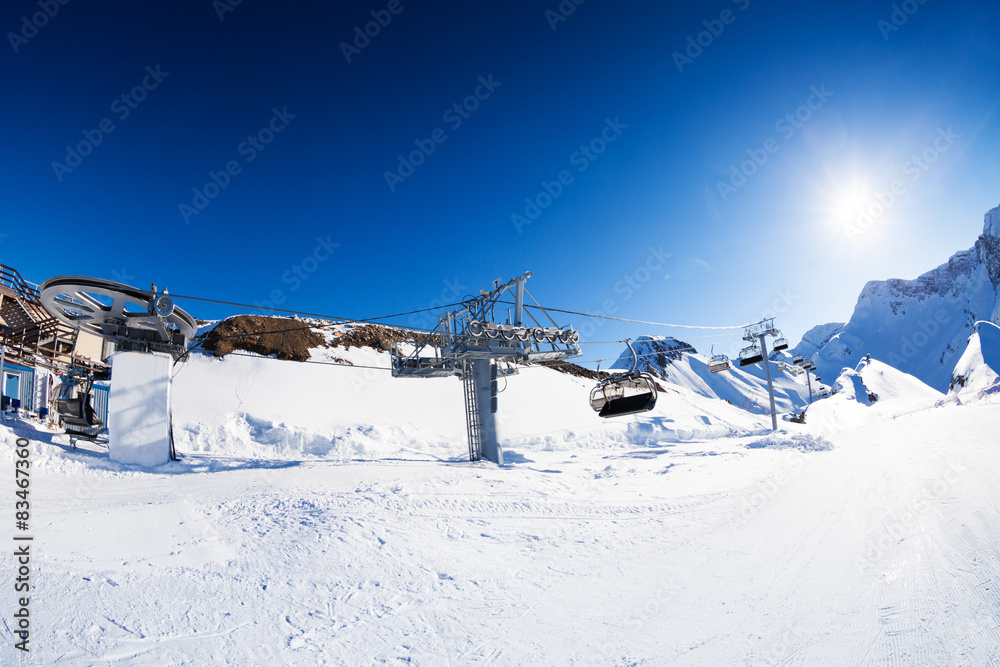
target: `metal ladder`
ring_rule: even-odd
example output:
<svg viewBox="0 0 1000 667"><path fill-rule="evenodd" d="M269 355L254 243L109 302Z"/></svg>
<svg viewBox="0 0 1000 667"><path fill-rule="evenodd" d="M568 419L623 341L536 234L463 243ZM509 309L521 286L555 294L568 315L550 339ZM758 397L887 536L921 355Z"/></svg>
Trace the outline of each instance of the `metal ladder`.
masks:
<svg viewBox="0 0 1000 667"><path fill-rule="evenodd" d="M463 381L470 461L479 461L482 457L481 437L475 374L471 363L465 362L463 366Z"/></svg>

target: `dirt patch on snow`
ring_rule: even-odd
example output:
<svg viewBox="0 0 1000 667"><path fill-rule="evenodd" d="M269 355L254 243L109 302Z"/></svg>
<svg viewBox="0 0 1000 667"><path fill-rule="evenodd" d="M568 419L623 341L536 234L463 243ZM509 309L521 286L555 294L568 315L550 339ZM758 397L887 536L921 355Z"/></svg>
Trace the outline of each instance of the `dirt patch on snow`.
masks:
<svg viewBox="0 0 1000 667"><path fill-rule="evenodd" d="M349 325L344 329L335 328L332 332L332 340L328 341L318 329L325 328L318 323L286 318L250 315L241 315L225 319L205 335L202 347L217 356L223 356L237 350L253 352L265 356L275 355L279 359L302 361L310 359L310 349L324 347L367 347L380 351L389 352L394 341L422 340L428 335L371 324ZM334 356L333 361L348 364L352 363ZM430 344L437 344L438 336L430 336Z"/></svg>
<svg viewBox="0 0 1000 667"><path fill-rule="evenodd" d="M390 352L394 341L408 341L415 340L422 341L427 335L401 329L390 328L372 324L351 325L346 331L334 331L334 338L330 343L330 347L368 347L381 351ZM430 344L437 344L438 336L430 336Z"/></svg>
<svg viewBox="0 0 1000 667"><path fill-rule="evenodd" d="M309 324L295 319L249 315L241 315L226 319L206 334L202 347L218 356L223 356L235 350L249 351L266 356L274 355L279 359L302 361L310 359L310 349L323 346L325 342L323 336L311 329Z"/></svg>

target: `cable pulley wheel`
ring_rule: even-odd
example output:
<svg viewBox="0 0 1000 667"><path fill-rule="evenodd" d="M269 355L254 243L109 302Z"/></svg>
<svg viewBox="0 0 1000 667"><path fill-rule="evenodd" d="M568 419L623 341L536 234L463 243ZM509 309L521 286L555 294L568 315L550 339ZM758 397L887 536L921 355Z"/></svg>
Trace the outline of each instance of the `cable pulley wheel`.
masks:
<svg viewBox="0 0 1000 667"><path fill-rule="evenodd" d="M62 322L80 330L104 338L103 325L109 323L157 332L162 342L171 342L176 331L189 341L197 332L196 322L189 314L174 305L172 298L119 283L101 279L77 276L60 276L45 281L41 287L41 301L46 310L54 317Z"/></svg>

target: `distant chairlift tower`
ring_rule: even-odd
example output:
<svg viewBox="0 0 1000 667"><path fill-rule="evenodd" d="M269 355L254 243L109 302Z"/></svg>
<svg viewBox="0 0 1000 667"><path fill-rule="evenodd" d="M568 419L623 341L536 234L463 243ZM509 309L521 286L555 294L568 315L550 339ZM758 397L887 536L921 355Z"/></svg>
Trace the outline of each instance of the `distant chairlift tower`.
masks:
<svg viewBox="0 0 1000 667"><path fill-rule="evenodd" d="M442 314L436 328L421 340L394 342L392 352L392 376L424 378L457 376L463 379L470 458L473 462L484 457L498 465L503 465L503 453L496 422L498 376L517 374L513 362L558 361L580 355L579 334L570 327L559 327L526 290L524 284L532 274L528 272L505 283L495 279L491 291L481 291L479 296L464 302L462 309ZM524 308L525 296L531 299L540 315L550 326L544 325ZM513 304L501 303L500 299L507 291L513 294ZM508 368L500 369L500 362L506 362ZM532 325L525 322L525 314L531 321Z"/></svg>
<svg viewBox="0 0 1000 667"><path fill-rule="evenodd" d="M743 339L752 345L740 352L740 365L745 366L762 361L764 366L767 380L772 421L772 430L777 431L777 420L772 378L768 356L766 336L780 337L776 342L776 349L781 350L788 348L787 341L774 326L773 318L768 318L745 327Z"/></svg>

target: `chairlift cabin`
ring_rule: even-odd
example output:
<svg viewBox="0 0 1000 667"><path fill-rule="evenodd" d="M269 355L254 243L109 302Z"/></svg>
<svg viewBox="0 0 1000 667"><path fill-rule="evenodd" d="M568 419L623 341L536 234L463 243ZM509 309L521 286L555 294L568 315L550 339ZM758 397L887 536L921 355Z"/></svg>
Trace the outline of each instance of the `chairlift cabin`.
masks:
<svg viewBox="0 0 1000 667"><path fill-rule="evenodd" d="M70 442L75 450L77 439L96 441L104 429L104 424L93 407L93 377L83 377L71 378L58 385L53 393L52 402L52 413L58 423L70 437Z"/></svg>
<svg viewBox="0 0 1000 667"><path fill-rule="evenodd" d="M797 365L801 365L802 364L804 360L802 355L798 354L797 354L793 356L792 364L793 363Z"/></svg>
<svg viewBox="0 0 1000 667"><path fill-rule="evenodd" d="M656 405L657 391L654 379L649 374L636 371L638 357L629 339L626 343L633 356L632 368L628 371L613 375L602 381L592 390L590 397L591 408L602 418L625 416L651 410Z"/></svg>
<svg viewBox="0 0 1000 667"><path fill-rule="evenodd" d="M782 336L775 340L773 347L773 351L780 351L788 349L789 345L788 340Z"/></svg>
<svg viewBox="0 0 1000 667"><path fill-rule="evenodd" d="M742 350L739 354L739 363L740 367L748 366L763 361L763 355L760 347L756 345L752 345Z"/></svg>
<svg viewBox="0 0 1000 667"><path fill-rule="evenodd" d="M712 373L716 373L728 370L730 369L730 359L724 354L714 355L714 346L712 347L713 355L709 362L709 371Z"/></svg>

